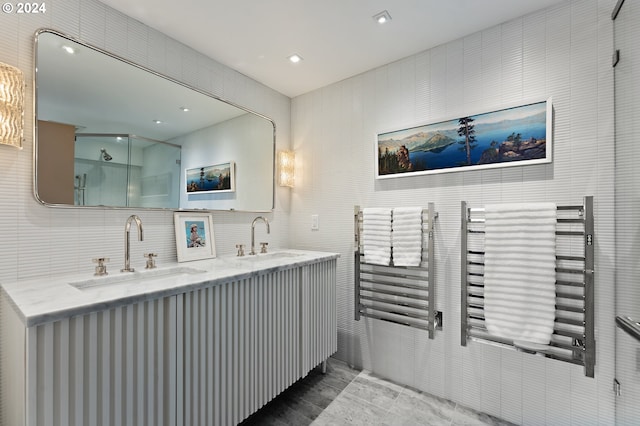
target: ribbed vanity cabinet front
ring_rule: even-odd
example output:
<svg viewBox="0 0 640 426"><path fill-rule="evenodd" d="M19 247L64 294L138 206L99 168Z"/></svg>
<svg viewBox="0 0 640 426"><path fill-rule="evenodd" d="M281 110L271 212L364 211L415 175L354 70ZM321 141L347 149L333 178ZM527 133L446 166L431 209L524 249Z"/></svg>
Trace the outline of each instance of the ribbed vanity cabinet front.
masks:
<svg viewBox="0 0 640 426"><path fill-rule="evenodd" d="M158 426L235 425L250 415L334 353L337 349L336 308L336 257L326 257L297 265L289 265L262 270L209 284L203 282L190 291L178 291L171 295L119 306L117 301L110 304L115 307L89 313L89 307L65 318L53 310L49 322L42 316L26 327L4 294L0 292L0 341L3 349L0 353L0 395L4 408L0 415L1 423L32 426Z"/></svg>
<svg viewBox="0 0 640 426"><path fill-rule="evenodd" d="M136 425L175 425L176 413L176 342L175 338L176 296L147 301L31 327L26 329L27 395L26 422L28 426L55 425Z"/></svg>
<svg viewBox="0 0 640 426"><path fill-rule="evenodd" d="M336 259L296 268L288 269L185 294L178 304L184 310L177 315L184 318L178 338L178 346L184 349L177 356L182 359L182 397L178 402L178 418L184 418L184 425L234 425L242 421L334 353L337 349L337 339L335 307L335 277Z"/></svg>
<svg viewBox="0 0 640 426"><path fill-rule="evenodd" d="M301 293L301 366L302 370L300 378L304 376L312 369L337 351L337 318L336 295L336 276L337 260L332 260L308 265L303 268Z"/></svg>
<svg viewBox="0 0 640 426"><path fill-rule="evenodd" d="M271 399L297 379L299 372L300 308L300 273L297 268L286 271L270 274L195 291L184 295L184 314L183 335L178 337L179 347L183 348L183 373L184 389L183 393L184 425L232 425L237 424Z"/></svg>

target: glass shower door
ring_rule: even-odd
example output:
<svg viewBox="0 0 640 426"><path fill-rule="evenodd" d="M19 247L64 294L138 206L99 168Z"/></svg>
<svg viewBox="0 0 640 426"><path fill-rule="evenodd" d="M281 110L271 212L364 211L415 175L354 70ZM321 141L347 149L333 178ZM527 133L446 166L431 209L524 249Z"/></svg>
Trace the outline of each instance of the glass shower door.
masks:
<svg viewBox="0 0 640 426"><path fill-rule="evenodd" d="M129 152L128 135L76 134L74 170L75 175L74 192L74 205L97 206L127 205L127 191Z"/></svg>
<svg viewBox="0 0 640 426"><path fill-rule="evenodd" d="M640 42L640 2L633 0L627 1L619 0L613 15L614 19L614 40L615 48L619 53L618 61L614 68L615 98L616 167L615 171L616 269L616 335L616 379L619 384L619 394L616 398L616 425L637 425L640 420L640 339L633 327L640 319L640 170L640 145L637 140L640 133Z"/></svg>
<svg viewBox="0 0 640 426"><path fill-rule="evenodd" d="M156 208L177 208L179 203L179 195L181 146L132 135L96 134L76 134L74 170L75 175L74 188L74 205L90 206L147 207Z"/></svg>
<svg viewBox="0 0 640 426"><path fill-rule="evenodd" d="M130 137L131 161L131 166L129 170L129 184L128 193L130 206L161 208L175 208L179 205L180 193L179 195L181 164L180 166L181 147L170 143L154 141L133 135Z"/></svg>

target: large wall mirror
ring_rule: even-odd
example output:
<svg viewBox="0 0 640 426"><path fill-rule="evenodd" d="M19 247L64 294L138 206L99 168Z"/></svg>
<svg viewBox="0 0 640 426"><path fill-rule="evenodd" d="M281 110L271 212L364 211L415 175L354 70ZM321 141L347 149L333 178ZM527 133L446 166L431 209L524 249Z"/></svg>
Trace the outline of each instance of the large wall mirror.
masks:
<svg viewBox="0 0 640 426"><path fill-rule="evenodd" d="M44 29L37 32L35 38L35 68L36 130L34 162L36 199L48 206L94 206L149 208L268 211L274 208L275 127L272 120L204 93L53 30Z"/></svg>

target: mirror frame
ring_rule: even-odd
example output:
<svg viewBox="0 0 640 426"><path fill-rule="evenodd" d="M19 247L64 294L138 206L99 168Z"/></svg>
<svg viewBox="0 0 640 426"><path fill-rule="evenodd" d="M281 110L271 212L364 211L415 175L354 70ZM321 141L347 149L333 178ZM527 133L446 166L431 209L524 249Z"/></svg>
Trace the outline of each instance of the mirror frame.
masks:
<svg viewBox="0 0 640 426"><path fill-rule="evenodd" d="M39 28L34 35L34 64L32 81L33 95L33 193L36 200L43 206L57 208L106 209L140 210L155 211L187 211L191 210L222 211L267 212L271 212L275 209L276 187L276 124L271 118L218 96L190 85L141 65L113 53L51 28ZM271 208L266 210L256 209L218 209L212 208L184 209L179 206L175 208L157 207L143 207L109 206L103 205L89 206L49 203L41 199L38 192L38 126L37 105L38 101L36 79L38 64L38 36L43 33L50 33L76 43L129 65L147 72L154 76L159 77L206 96L229 105L266 120L271 123L273 129L272 138L272 187Z"/></svg>

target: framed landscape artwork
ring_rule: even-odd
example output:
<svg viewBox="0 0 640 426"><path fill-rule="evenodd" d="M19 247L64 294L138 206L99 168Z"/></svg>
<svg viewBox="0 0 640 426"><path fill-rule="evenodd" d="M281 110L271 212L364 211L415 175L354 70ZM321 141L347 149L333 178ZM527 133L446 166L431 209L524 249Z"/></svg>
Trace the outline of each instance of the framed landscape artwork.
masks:
<svg viewBox="0 0 640 426"><path fill-rule="evenodd" d="M377 179L426 174L545 163L552 162L552 100L550 98L544 101L422 125L377 134L375 171Z"/></svg>
<svg viewBox="0 0 640 426"><path fill-rule="evenodd" d="M190 194L193 193L210 193L231 192L235 192L235 163L232 161L229 162L194 168L186 169L185 172L186 192Z"/></svg>

